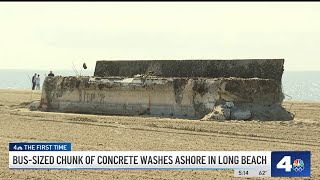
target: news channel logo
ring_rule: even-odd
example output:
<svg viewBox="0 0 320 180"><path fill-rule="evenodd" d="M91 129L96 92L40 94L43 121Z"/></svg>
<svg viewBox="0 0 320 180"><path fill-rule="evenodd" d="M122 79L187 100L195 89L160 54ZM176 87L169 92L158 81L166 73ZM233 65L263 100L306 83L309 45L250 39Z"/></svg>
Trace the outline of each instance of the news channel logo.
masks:
<svg viewBox="0 0 320 180"><path fill-rule="evenodd" d="M276 152L272 152L271 155L271 176L274 177L310 177L311 175L311 155L310 151L278 151Z"/></svg>

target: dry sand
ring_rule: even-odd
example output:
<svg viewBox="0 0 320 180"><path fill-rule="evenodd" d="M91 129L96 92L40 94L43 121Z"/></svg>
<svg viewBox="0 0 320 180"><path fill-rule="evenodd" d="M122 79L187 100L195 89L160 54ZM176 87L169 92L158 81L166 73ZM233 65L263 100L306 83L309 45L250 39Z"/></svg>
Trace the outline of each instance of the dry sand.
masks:
<svg viewBox="0 0 320 180"><path fill-rule="evenodd" d="M260 151L297 150L312 152L312 179L320 179L320 151L320 103L285 102L284 106L291 110L296 116L294 120L285 122L277 121L269 122L245 121L206 122L202 121L145 117L103 116L93 115L58 113L49 112L29 111L27 107L31 100L40 100L40 92L23 91L13 90L0 90L0 179L240 179L233 177L233 171L157 171L153 170L145 171L117 171L79 170L8 170L8 142L71 142L73 151L89 151L93 150L106 151L130 150L141 151L165 150L188 151L226 151L230 150L239 151ZM253 179L264 179L262 178L249 178Z"/></svg>

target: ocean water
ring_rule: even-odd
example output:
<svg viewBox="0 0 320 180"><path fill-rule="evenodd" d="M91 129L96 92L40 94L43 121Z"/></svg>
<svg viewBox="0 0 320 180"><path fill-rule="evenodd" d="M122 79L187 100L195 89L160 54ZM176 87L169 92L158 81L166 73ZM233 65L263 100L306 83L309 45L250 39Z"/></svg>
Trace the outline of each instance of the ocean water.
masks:
<svg viewBox="0 0 320 180"><path fill-rule="evenodd" d="M320 102L320 71L285 71L282 78L283 91L286 96L286 98L284 99L290 100L305 101L316 102Z"/></svg>
<svg viewBox="0 0 320 180"><path fill-rule="evenodd" d="M30 89L31 91L32 86L31 81L32 77L35 73L40 74L40 79L41 85L42 85L45 78L49 73L49 71L39 70L18 70L4 69L0 69L0 89L24 89L22 90ZM72 76L76 75L74 71L72 70L57 70L52 72L57 76L57 75L66 76ZM81 75L87 76L91 76L94 74L94 70L90 70L86 69L88 70L83 70L81 71Z"/></svg>
<svg viewBox="0 0 320 180"><path fill-rule="evenodd" d="M285 71L282 78L283 90L286 100L306 101L311 102L320 102L320 71ZM31 89L31 79L34 73L40 74L41 85L45 77L50 71L38 70L14 70L2 69L0 72L0 89ZM70 76L76 75L73 70L58 70L53 72L55 75ZM86 70L82 70L81 75L92 76L95 70Z"/></svg>

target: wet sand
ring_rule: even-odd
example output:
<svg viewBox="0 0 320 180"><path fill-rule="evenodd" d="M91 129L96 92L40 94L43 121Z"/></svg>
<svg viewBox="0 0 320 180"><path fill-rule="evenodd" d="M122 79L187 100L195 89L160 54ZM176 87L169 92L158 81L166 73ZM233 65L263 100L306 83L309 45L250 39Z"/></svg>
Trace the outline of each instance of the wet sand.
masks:
<svg viewBox="0 0 320 180"><path fill-rule="evenodd" d="M266 151L292 150L311 151L312 163L312 179L320 179L320 103L294 102L290 101L283 103L285 107L295 114L295 119L291 121L270 121L266 122L254 121L214 121L208 122L204 121L148 117L103 116L84 114L56 113L51 112L29 111L28 106L31 101L40 99L41 92L16 90L0 90L0 179L242 179L233 177L233 171L193 171L189 170L183 171L157 171L153 170L143 171L109 171L87 170L8 170L8 142L72 142L72 150L79 151L118 151L122 150L147 151L163 150L184 151ZM263 178L247 178L251 179L265 179Z"/></svg>

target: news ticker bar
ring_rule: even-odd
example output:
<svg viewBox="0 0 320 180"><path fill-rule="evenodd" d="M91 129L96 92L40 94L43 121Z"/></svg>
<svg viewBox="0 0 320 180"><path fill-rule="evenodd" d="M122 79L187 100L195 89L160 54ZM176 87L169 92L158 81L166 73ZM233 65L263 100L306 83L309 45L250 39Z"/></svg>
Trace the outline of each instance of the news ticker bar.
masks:
<svg viewBox="0 0 320 180"><path fill-rule="evenodd" d="M311 173L310 151L218 151L71 151L71 143L10 143L9 147L9 169L72 169L123 170L227 170L234 170L234 176L240 177L310 177Z"/></svg>

